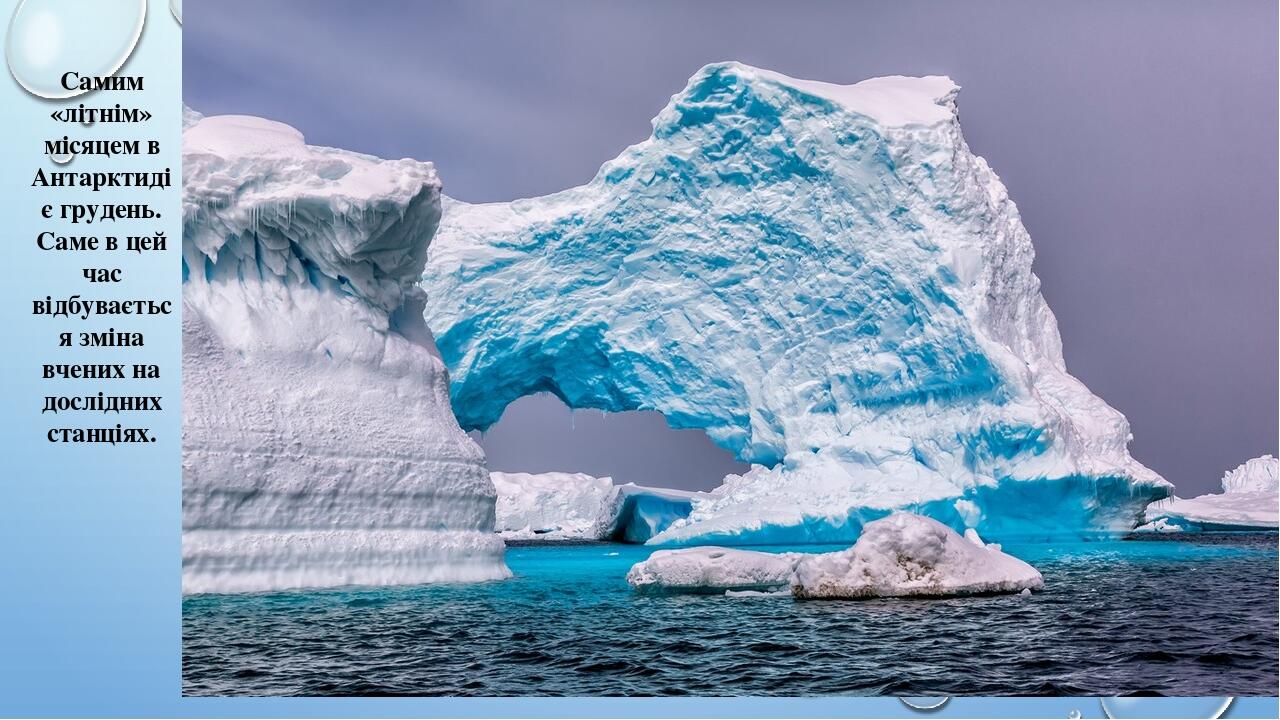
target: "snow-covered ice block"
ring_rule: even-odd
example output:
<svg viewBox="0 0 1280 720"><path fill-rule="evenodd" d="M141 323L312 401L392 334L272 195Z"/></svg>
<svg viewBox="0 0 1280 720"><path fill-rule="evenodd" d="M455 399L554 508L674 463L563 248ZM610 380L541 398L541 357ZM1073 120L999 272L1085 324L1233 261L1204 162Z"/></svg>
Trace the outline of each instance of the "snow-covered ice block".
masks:
<svg viewBox="0 0 1280 720"><path fill-rule="evenodd" d="M1208 494L1189 499L1176 497L1152 503L1146 510L1147 523L1136 529L1140 532L1261 531L1280 529L1280 487L1277 482L1280 461L1268 454L1248 461L1225 473L1221 482L1223 493Z"/></svg>
<svg viewBox="0 0 1280 720"><path fill-rule="evenodd" d="M545 197L477 206L445 199L443 219L421 282L430 295L425 314L451 372L453 406L464 428L486 428L521 396L550 390L573 408L660 410L674 428L697 427L755 469L727 479L723 492L695 500L692 512L652 540L670 544L852 543L865 523L906 508L996 539L1125 532L1137 525L1148 502L1168 496L1170 485L1128 455L1129 423L1065 370L1057 325L1031 269L1035 249L1000 178L965 143L956 111L957 86L947 77L879 78L845 86L794 79L735 62L703 67L654 119L652 136L604 165L590 183Z"/></svg>
<svg viewBox="0 0 1280 720"><path fill-rule="evenodd" d="M446 371L422 317L423 294L416 285L440 214L440 182L432 165L411 160L388 161L344 151L306 145L301 134L288 126L257 118L234 116L205 117L184 110L183 161L183 592L236 592L351 584L399 584L508 577L502 541L492 533L495 496L480 448L461 431L450 409Z"/></svg>
<svg viewBox="0 0 1280 720"><path fill-rule="evenodd" d="M1043 588L1042 575L1030 565L1001 551L999 545L985 545L974 532L962 536L933 519L908 513L896 513L885 518L867 524L857 542L849 550L802 557L797 563L791 589L796 598L807 599L920 596L944 596L989 593L1009 593Z"/></svg>
<svg viewBox="0 0 1280 720"><path fill-rule="evenodd" d="M672 550L657 550L647 559L633 566L627 574L627 582L638 591L650 593L670 593L721 594L727 591L767 591L789 586L799 553L774 553L710 546Z"/></svg>
<svg viewBox="0 0 1280 720"><path fill-rule="evenodd" d="M785 587L798 599L960 595L1015 592L1043 588L1043 577L1030 565L1001 551L1000 545L985 544L972 529L962 536L931 518L908 513L897 513L867 524L857 542L848 550L818 554L765 552L709 546L657 551L630 569L626 579L638 591L656 593L721 593L727 591L770 591Z"/></svg>
<svg viewBox="0 0 1280 720"><path fill-rule="evenodd" d="M669 489L643 487L632 484L615 486L611 478L597 478L586 474L549 472L537 474L492 472L490 476L497 492L495 529L507 540L613 540L642 543L689 513L696 493Z"/></svg>

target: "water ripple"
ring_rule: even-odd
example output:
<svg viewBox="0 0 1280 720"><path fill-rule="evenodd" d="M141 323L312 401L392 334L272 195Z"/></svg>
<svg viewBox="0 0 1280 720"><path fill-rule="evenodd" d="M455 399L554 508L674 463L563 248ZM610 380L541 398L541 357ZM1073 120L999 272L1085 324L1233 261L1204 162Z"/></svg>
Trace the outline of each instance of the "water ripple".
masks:
<svg viewBox="0 0 1280 720"><path fill-rule="evenodd" d="M797 602L779 598L672 597L636 596L623 581L626 570L650 551L635 546L612 546L618 556L603 556L598 546L511 548L507 559L518 577L503 583L186 598L183 603L183 692L188 695L964 695L1267 695L1277 685L1277 564L1276 535L1041 546L1007 547L1042 569L1047 588L1031 597L1001 596L958 599Z"/></svg>

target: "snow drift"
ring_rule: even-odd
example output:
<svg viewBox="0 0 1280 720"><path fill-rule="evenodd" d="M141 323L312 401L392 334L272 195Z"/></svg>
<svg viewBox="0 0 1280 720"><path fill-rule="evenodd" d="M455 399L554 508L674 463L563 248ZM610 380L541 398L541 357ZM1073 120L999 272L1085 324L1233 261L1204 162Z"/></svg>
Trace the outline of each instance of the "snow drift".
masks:
<svg viewBox="0 0 1280 720"><path fill-rule="evenodd" d="M654 120L652 136L603 166L592 182L551 196L476 206L449 200L422 280L430 298L425 314L453 376L452 404L464 428L486 428L518 397L548 390L575 408L660 410L675 428L697 427L754 468L705 499L651 542L709 544L852 542L865 523L904 507L997 539L1128 531L1140 522L1145 504L1169 495L1169 484L1129 457L1129 423L1065 370L1057 327L1032 271L1033 246L1002 183L963 140L955 104L958 88L948 77L889 77L843 86L794 79L732 62L703 68Z"/></svg>
<svg viewBox="0 0 1280 720"><path fill-rule="evenodd" d="M1224 474L1221 483L1224 493L1208 494L1188 499L1176 497L1154 503L1145 510L1147 523L1137 530L1146 532L1250 531L1280 529L1280 483L1276 480L1280 472L1280 461L1268 454L1251 460Z"/></svg>
<svg viewBox="0 0 1280 720"><path fill-rule="evenodd" d="M535 474L492 472L491 477L497 493L495 528L506 540L614 540L641 544L663 530L677 519L687 516L698 493L628 484L615 487L611 478L597 478L581 473L547 473Z"/></svg>
<svg viewBox="0 0 1280 720"><path fill-rule="evenodd" d="M797 599L818 599L960 595L1015 592L1043 588L1043 577L1032 566L1002 552L998 545L985 545L972 529L963 537L936 520L908 513L897 513L866 524L858 541L848 550L820 554L774 553L716 547L701 547L659 551L630 570L626 579L637 591L649 593L716 593L771 590L788 587Z"/></svg>
<svg viewBox="0 0 1280 720"><path fill-rule="evenodd" d="M502 541L492 534L495 497L479 447L462 432L450 410L446 371L422 318L423 294L415 285L440 215L440 183L431 165L410 160L390 161L306 144L294 128L257 118L183 113L183 590L188 593L253 591L352 584L397 584L506 577Z"/></svg>

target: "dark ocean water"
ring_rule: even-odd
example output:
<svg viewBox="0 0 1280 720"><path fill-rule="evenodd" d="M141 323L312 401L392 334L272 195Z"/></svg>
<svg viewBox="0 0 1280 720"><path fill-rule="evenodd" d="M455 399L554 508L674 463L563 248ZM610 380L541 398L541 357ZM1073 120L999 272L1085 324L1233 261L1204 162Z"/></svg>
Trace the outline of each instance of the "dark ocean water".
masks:
<svg viewBox="0 0 1280 720"><path fill-rule="evenodd" d="M932 600L794 601L788 597L638 596L623 580L627 569L652 551L646 547L613 544L509 548L507 558L516 579L485 584L192 597L183 600L183 690L186 695L1053 695L1111 696L1138 692L1171 695L1274 695L1278 681L1277 535L1194 536L1072 544L1005 546L1044 573L1046 588L1033 596L1001 596Z"/></svg>

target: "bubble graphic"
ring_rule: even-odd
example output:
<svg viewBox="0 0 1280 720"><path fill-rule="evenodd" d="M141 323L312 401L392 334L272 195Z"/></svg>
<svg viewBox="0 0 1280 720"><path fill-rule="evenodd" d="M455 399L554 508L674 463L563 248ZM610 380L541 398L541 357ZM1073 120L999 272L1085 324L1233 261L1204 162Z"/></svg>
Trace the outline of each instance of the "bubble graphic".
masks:
<svg viewBox="0 0 1280 720"><path fill-rule="evenodd" d="M1146 718L1190 719L1203 719L1212 720L1220 717L1233 701L1233 697L1108 697L1101 700L1102 707L1108 718L1115 720L1136 720Z"/></svg>
<svg viewBox="0 0 1280 720"><path fill-rule="evenodd" d="M74 157L74 155L67 153L49 153L48 157L53 163L61 165L69 163Z"/></svg>
<svg viewBox="0 0 1280 720"><path fill-rule="evenodd" d="M180 25L182 22L182 0L170 0L169 6L172 14Z"/></svg>
<svg viewBox="0 0 1280 720"><path fill-rule="evenodd" d="M914 696L912 697L900 697L899 700L907 706L917 710L931 711L942 707L949 700L949 696Z"/></svg>
<svg viewBox="0 0 1280 720"><path fill-rule="evenodd" d="M6 61L13 78L27 91L40 97L56 99L74 97L87 91L78 88L69 90L61 84L63 73L73 72L82 77L110 77L122 67L136 45L145 21L147 0L22 0L11 19L6 36Z"/></svg>
<svg viewBox="0 0 1280 720"><path fill-rule="evenodd" d="M1068 715L1068 720L1079 720L1083 717L1081 711L1077 710L1071 710Z"/></svg>

